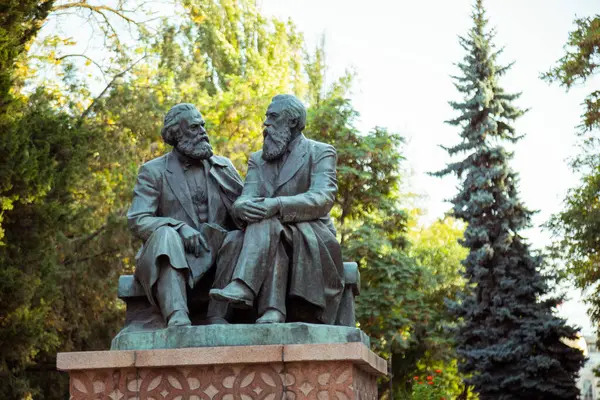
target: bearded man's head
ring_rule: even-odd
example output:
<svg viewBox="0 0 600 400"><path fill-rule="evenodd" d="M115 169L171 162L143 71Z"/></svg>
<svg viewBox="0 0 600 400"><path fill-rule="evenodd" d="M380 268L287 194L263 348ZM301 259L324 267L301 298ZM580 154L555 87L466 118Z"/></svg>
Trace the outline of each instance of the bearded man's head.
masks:
<svg viewBox="0 0 600 400"><path fill-rule="evenodd" d="M306 122L306 110L302 102L293 95L285 94L274 96L267 110L263 133L264 138L262 158L268 161L276 160L282 157L291 141L299 135L304 130Z"/></svg>
<svg viewBox="0 0 600 400"><path fill-rule="evenodd" d="M166 114L161 134L165 143L172 145L181 153L186 156L196 160L202 160L210 158L213 154L212 146L210 145L208 136L205 127L205 122L202 116L193 104L185 103L181 103L172 107Z"/></svg>

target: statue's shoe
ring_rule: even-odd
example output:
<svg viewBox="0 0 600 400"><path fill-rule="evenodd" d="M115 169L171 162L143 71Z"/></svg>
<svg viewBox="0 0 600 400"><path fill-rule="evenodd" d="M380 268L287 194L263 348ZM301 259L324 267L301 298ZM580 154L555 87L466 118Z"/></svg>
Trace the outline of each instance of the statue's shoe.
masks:
<svg viewBox="0 0 600 400"><path fill-rule="evenodd" d="M270 308L258 319L256 320L256 324L284 323L285 321L285 315L284 315L279 311L275 309Z"/></svg>
<svg viewBox="0 0 600 400"><path fill-rule="evenodd" d="M237 281L234 281L228 285L223 289L214 289L210 290L209 294L212 299L220 301L228 301L233 307L242 308L253 308L254 296L251 290L242 283Z"/></svg>
<svg viewBox="0 0 600 400"><path fill-rule="evenodd" d="M178 310L173 313L169 319L168 324L169 327L174 326L190 326L191 322L186 312L182 310Z"/></svg>

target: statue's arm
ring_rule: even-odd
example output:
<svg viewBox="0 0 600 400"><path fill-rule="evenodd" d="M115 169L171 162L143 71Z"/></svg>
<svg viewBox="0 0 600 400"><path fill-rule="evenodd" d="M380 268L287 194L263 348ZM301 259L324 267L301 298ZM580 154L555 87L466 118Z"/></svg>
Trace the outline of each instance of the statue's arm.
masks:
<svg viewBox="0 0 600 400"><path fill-rule="evenodd" d="M252 199L259 197L260 191L260 175L256 161L252 158L255 156L250 156L248 163L248 169L241 196L234 202L233 207L233 211L235 215L238 215L238 208L243 202L247 200Z"/></svg>
<svg viewBox="0 0 600 400"><path fill-rule="evenodd" d="M245 227L246 223L242 220L237 217L234 210L234 205L237 199L241 196L244 184L242 179L234 165L233 165L229 159L227 159L229 173L233 182L229 187L232 190L221 190L222 199L234 225L238 228L241 229Z"/></svg>
<svg viewBox="0 0 600 400"><path fill-rule="evenodd" d="M328 146L314 159L311 176L311 184L309 190L304 193L292 196L284 196L278 197L280 204L280 215L283 222L296 222L316 220L327 215L333 206L337 192L336 164L337 160L337 155L335 150L332 146Z"/></svg>
<svg viewBox="0 0 600 400"><path fill-rule="evenodd" d="M163 226L169 226L178 229L186 224L173 218L157 216L158 204L160 196L161 186L161 174L149 165L143 165L139 171L136 183L134 187L133 200L127 215L129 228L135 236L143 240L147 240L154 231Z"/></svg>

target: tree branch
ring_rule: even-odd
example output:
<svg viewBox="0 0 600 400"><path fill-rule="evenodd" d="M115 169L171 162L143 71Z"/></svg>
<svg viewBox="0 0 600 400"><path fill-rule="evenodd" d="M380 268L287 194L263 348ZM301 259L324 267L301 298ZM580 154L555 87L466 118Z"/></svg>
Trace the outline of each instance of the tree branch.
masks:
<svg viewBox="0 0 600 400"><path fill-rule="evenodd" d="M98 13L102 15L106 18L104 11L110 12L118 16L124 20L128 22L133 24L138 25L138 22L124 14L130 11L121 9L117 9L103 5L97 5L97 6L89 4L85 1L81 1L79 2L70 3L58 5L53 7L52 11L56 11L63 10L71 8L79 8L88 9Z"/></svg>
<svg viewBox="0 0 600 400"><path fill-rule="evenodd" d="M85 59L94 64L100 71L106 80L106 76L103 67L91 58L87 56L84 54L68 54L58 57L54 59L58 61L68 58L75 57L80 57Z"/></svg>
<svg viewBox="0 0 600 400"><path fill-rule="evenodd" d="M91 15L98 25L104 32L104 42L107 47L107 42L109 35L109 31L112 32L112 36L114 36L116 42L119 48L121 47L121 43L118 32L110 22L107 15L103 12L99 11L90 11L90 15ZM100 14L102 17L107 27L103 27L96 17L96 14Z"/></svg>
<svg viewBox="0 0 600 400"><path fill-rule="evenodd" d="M107 92L116 82L120 78L130 71L140 62L148 56L145 55L139 59L132 64L127 68L114 76L113 78L96 98L93 99L91 103L83 113L80 117L80 125L83 121L89 114L93 109L96 104Z"/></svg>
<svg viewBox="0 0 600 400"><path fill-rule="evenodd" d="M75 251L79 251L85 244L91 241L95 238L106 229L107 225L108 224L103 224L100 228L84 237L77 238L73 239L73 242L78 242Z"/></svg>
<svg viewBox="0 0 600 400"><path fill-rule="evenodd" d="M119 248L110 248L110 249L85 257L78 259L69 259L65 260L62 264L65 266L72 264L91 260L92 259L102 256L113 253L119 250Z"/></svg>

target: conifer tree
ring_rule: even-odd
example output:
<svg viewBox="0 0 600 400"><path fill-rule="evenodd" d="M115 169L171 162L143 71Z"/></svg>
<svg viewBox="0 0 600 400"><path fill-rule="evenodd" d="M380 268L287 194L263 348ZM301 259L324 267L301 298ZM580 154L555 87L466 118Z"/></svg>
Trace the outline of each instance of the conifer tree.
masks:
<svg viewBox="0 0 600 400"><path fill-rule="evenodd" d="M518 194L518 175L508 166L513 154L502 146L506 143L516 143L520 138L511 124L525 112L512 104L521 94L508 94L498 85L498 79L511 67L497 65L498 53L492 43L494 33L486 28L487 22L482 0L476 0L472 16L474 25L466 37L460 37L460 43L468 54L458 66L463 75L455 78L455 86L464 97L463 102L449 102L460 115L447 123L461 128L461 143L446 149L451 156L461 155L462 160L451 164L434 175L456 174L462 185L458 194L452 200L454 216L468 223L463 242L470 252L463 262L471 289L457 302L449 302L450 309L462 322L455 331L461 372L472 375L467 381L479 394L481 400L544 399L579 399L576 380L584 359L582 352L565 344L562 340L576 338L578 331L553 313L559 299L550 296L547 278L541 272L544 260L533 252L519 232L529 226L532 212L525 207Z"/></svg>

